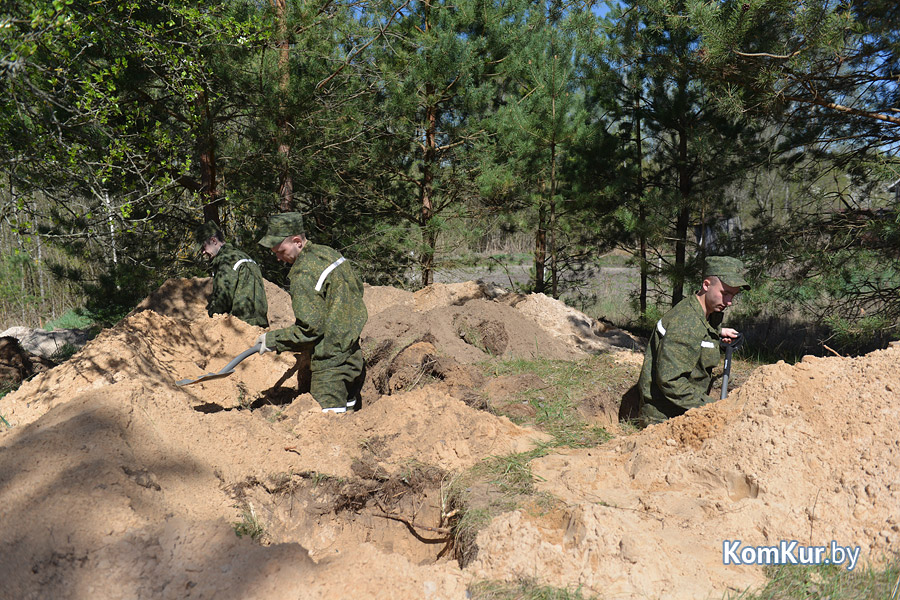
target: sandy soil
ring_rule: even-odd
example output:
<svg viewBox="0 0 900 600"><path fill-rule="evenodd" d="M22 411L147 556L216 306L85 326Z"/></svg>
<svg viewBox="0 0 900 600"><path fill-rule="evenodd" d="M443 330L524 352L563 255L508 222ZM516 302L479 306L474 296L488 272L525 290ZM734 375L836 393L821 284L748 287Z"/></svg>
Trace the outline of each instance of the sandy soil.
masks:
<svg viewBox="0 0 900 600"><path fill-rule="evenodd" d="M707 598L763 582L759 567L722 565L722 541L729 538L760 546L794 538L805 544L859 544L863 563L877 561L900 547L900 438L897 433L900 347L853 359L807 359L795 366L781 364L760 368L726 400L594 449L557 451L531 463L541 489L561 499L560 508L545 514L519 509L499 515L477 536L477 556L462 569L454 556L446 489L454 475L487 457L525 451L548 437L482 409L485 396L513 407L521 390L536 385L525 377L487 378L476 364L491 357L571 359L589 352L620 352L623 362L639 361L638 342L548 298L509 294L481 283L437 284L417 293L367 286L365 298L370 316L362 341L369 365L362 411L346 415L323 414L303 388L303 357L286 354L252 355L231 376L180 387L175 382L215 371L253 343L262 330L228 316L204 314L208 280L170 280L117 326L101 333L66 363L40 374L0 400L0 412L13 427L0 431L0 588L8 598L263 598L466 598L469 583L485 579L517 581L523 577L610 598ZM267 285L273 327L292 322L289 295L275 285ZM235 535L258 522L266 527L262 542Z"/></svg>

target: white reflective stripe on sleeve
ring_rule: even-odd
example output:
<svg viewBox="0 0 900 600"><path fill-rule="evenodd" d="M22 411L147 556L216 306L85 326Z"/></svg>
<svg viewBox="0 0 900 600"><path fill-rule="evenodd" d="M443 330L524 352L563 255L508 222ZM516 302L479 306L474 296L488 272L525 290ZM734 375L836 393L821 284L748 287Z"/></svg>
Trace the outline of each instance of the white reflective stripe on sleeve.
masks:
<svg viewBox="0 0 900 600"><path fill-rule="evenodd" d="M332 408L323 408L321 412L345 413L347 408L343 407L334 407Z"/></svg>
<svg viewBox="0 0 900 600"><path fill-rule="evenodd" d="M657 329L662 336L665 336L666 332L666 330L663 325L661 320L659 320L657 324Z"/></svg>
<svg viewBox="0 0 900 600"><path fill-rule="evenodd" d="M708 348L714 348L716 347L714 343L709 341L701 341L701 347Z"/></svg>
<svg viewBox="0 0 900 600"><path fill-rule="evenodd" d="M254 263L255 265L255 261L251 259L247 258L246 259L242 259L238 261L234 264L233 269L235 271L237 271L240 266L244 263Z"/></svg>
<svg viewBox="0 0 900 600"><path fill-rule="evenodd" d="M330 273L341 264L346 261L346 257L340 257L326 268L322 273L319 278L315 287L316 292L321 291L321 288L325 280Z"/></svg>

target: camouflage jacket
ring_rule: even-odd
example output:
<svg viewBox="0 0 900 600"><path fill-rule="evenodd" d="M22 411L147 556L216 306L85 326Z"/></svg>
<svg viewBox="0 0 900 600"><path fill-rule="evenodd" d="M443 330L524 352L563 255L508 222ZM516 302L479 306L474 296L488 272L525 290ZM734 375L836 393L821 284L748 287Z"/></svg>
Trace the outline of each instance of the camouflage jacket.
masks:
<svg viewBox="0 0 900 600"><path fill-rule="evenodd" d="M720 359L720 333L723 313L714 311L707 320L697 297L692 294L680 302L660 319L648 344L638 385L643 403L651 405L668 417L676 416L691 408L700 406L713 400L708 394L712 384L712 371Z"/></svg>
<svg viewBox="0 0 900 600"><path fill-rule="evenodd" d="M359 348L359 338L368 316L363 300L363 286L350 265L336 250L326 246L307 243L292 266L289 275L292 305L296 320L294 325L269 332L266 337L266 345L277 351L301 351L312 346L311 369L314 371L341 364Z"/></svg>
<svg viewBox="0 0 900 600"><path fill-rule="evenodd" d="M213 289L207 304L207 311L210 316L217 313L231 314L250 324L262 327L268 327L268 306L261 272L257 264L245 253L225 243L210 263L213 274Z"/></svg>

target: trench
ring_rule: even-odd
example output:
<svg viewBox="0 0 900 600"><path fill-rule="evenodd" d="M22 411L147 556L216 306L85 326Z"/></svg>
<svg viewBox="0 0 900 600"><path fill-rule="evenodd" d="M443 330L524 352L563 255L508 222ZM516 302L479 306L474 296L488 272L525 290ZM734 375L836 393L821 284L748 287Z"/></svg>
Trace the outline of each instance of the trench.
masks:
<svg viewBox="0 0 900 600"><path fill-rule="evenodd" d="M339 477L311 472L278 475L265 482L249 481L233 486L229 491L239 507L250 508L264 526L264 532L259 541L264 544L296 543L304 547L316 561L329 557L352 557L359 544L372 544L382 552L401 555L414 564L430 564L443 559L458 559L456 554L453 516L448 517L446 490L447 473L436 467L410 464L390 473L372 460L363 458L352 463L352 477Z"/></svg>

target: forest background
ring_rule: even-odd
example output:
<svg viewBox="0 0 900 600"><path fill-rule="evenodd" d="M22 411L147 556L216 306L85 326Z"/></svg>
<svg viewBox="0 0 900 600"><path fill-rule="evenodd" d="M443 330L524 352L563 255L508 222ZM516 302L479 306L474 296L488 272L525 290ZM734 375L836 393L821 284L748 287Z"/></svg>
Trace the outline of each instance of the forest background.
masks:
<svg viewBox="0 0 900 600"><path fill-rule="evenodd" d="M605 293L630 309L615 324L642 331L695 286L706 255L740 256L751 268L755 288L741 297L737 316L757 353L780 357L809 353L869 351L900 337L900 233L898 229L900 114L900 6L889 0L624 1L613 3L513 0L318 0L300 1L20 0L0 8L0 325L112 324L166 278L204 274L193 241L193 230L207 219L221 223L229 240L259 260L268 279L284 284L286 269L256 243L268 215L281 211L301 211L311 240L333 246L353 260L365 281L416 289L453 270L526 267L526 277L513 286L565 299L595 317L606 317L596 300Z"/></svg>

